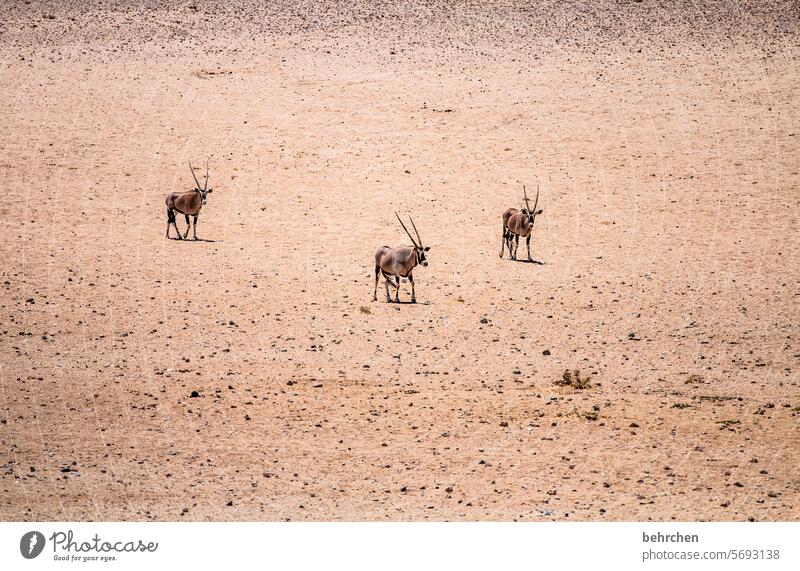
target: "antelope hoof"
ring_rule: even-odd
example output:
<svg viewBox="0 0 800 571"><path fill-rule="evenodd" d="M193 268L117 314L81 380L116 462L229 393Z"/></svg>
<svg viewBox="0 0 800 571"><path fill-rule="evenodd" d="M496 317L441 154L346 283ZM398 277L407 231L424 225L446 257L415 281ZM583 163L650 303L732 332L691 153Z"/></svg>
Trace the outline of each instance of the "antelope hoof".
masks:
<svg viewBox="0 0 800 571"><path fill-rule="evenodd" d="M411 301L412 304L416 304L417 302L415 298L412 298Z"/></svg>

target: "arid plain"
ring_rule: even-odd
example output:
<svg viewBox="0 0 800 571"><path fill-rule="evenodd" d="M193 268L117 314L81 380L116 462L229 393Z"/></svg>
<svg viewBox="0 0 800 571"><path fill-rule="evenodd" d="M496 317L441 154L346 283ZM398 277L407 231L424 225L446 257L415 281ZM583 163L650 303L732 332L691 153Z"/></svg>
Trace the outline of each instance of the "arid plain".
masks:
<svg viewBox="0 0 800 571"><path fill-rule="evenodd" d="M221 1L67 2L2 2L0 87L0 518L6 520L797 520L800 516L800 184L799 13L796 2L274 2ZM390 304L373 301L373 256L377 247L408 242L393 213L412 214L430 253L430 266L414 271L418 304ZM200 166L209 158L212 193L199 218L198 241L166 240L165 194L193 188L188 162ZM520 205L523 184L542 193L532 246L536 264L500 259L502 212ZM565 369L579 369L591 384L585 389L557 385Z"/></svg>

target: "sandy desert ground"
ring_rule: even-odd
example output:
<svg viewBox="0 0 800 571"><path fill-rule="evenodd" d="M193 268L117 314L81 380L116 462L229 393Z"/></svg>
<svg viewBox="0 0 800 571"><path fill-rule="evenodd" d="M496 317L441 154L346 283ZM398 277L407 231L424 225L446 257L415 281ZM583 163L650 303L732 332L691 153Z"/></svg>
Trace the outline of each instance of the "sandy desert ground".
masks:
<svg viewBox="0 0 800 571"><path fill-rule="evenodd" d="M0 29L0 520L797 520L800 516L800 166L799 11L797 2L459 1L249 2L244 0L4 2ZM430 251L430 267L415 270L418 304L390 304L373 301L373 255L378 246L408 243L393 213L412 214ZM200 165L209 158L213 192L198 221L198 241L166 240L165 194L193 187L187 161ZM521 201L521 185L542 190L530 264L500 258L501 213ZM592 383L586 390L557 385L564 370L578 368Z"/></svg>

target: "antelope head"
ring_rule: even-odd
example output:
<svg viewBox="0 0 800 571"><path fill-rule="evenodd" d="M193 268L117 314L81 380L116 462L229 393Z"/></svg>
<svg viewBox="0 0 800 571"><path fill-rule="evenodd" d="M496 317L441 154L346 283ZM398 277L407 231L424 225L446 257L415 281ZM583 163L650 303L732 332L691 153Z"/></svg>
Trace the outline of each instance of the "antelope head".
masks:
<svg viewBox="0 0 800 571"><path fill-rule="evenodd" d="M416 260L417 264L424 266L428 266L428 262L426 253L430 250L430 247L424 247L412 218L409 216L413 228L417 237L417 240L412 236L399 216L396 211L397 219L414 245Z"/></svg>
<svg viewBox="0 0 800 571"><path fill-rule="evenodd" d="M208 188L209 175L208 168L208 162L206 162L206 166L205 183L202 188L194 172L191 162L189 162L190 170L192 174L196 184L194 191L200 194L201 205L205 205L207 200L207 195L213 191L213 188Z"/></svg>
<svg viewBox="0 0 800 571"><path fill-rule="evenodd" d="M533 228L536 215L543 213L543 209L537 210L539 194L539 188L537 184L537 194L535 199L535 203L533 209L530 208L526 190L525 185L523 185L524 196L525 206L522 210L522 214L527 217L527 224L529 229Z"/></svg>

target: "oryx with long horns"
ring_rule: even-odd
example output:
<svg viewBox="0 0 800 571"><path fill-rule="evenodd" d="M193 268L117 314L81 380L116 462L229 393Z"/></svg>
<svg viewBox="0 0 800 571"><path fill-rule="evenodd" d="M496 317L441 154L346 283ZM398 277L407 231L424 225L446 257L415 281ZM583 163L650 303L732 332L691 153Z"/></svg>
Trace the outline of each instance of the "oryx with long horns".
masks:
<svg viewBox="0 0 800 571"><path fill-rule="evenodd" d="M189 167L197 187L192 190L187 192L175 193L171 193L166 197L167 215L167 224L166 237L169 238L170 225L174 225L176 230L178 239L183 239L187 238L190 225L194 230L193 235L195 240L197 240L196 231L197 220L202 206L206 204L208 194L214 189L208 188L209 175L208 170L208 162L206 162L206 172L204 184L202 189L190 161ZM187 225L186 233L182 237L177 225L175 215L175 211L184 214ZM193 224L190 224L189 216L193 216Z"/></svg>
<svg viewBox="0 0 800 571"><path fill-rule="evenodd" d="M375 285L373 301L377 301L377 288L380 275L383 274L385 279L386 295L386 302L391 302L389 286L395 287L395 302L399 303L399 293L400 279L405 277L409 280L412 289L411 302L416 304L415 287L412 271L417 265L428 266L427 253L431 248L424 246L412 218L408 216L414 229L417 239L416 241L409 232L397 213L395 212L399 222L412 242L414 247L402 245L392 248L385 246L379 248L375 255Z"/></svg>
<svg viewBox="0 0 800 571"><path fill-rule="evenodd" d="M539 189L537 185L537 193L533 209L530 208L526 190L523 184L525 207L520 210L514 208L510 208L504 212L502 217L503 223L503 228L500 257L503 258L506 246L512 259L516 260L516 256L520 237L525 237L527 246L528 260L533 261L530 251L530 246L531 236L536 216L542 213L543 209L537 210L539 194Z"/></svg>

